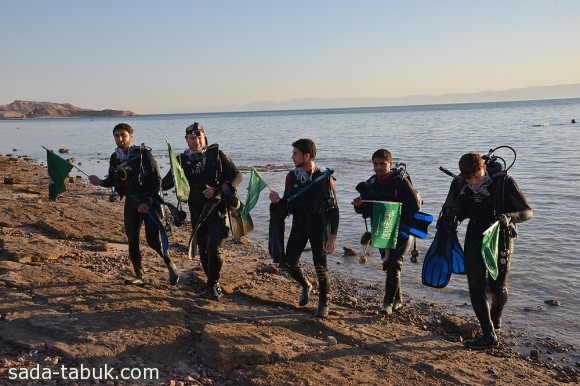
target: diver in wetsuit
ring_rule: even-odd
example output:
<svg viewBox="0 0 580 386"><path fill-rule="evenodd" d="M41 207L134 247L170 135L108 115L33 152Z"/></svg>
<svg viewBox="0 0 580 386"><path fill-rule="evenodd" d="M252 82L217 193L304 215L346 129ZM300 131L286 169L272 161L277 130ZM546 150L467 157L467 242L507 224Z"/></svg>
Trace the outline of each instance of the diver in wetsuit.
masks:
<svg viewBox="0 0 580 386"><path fill-rule="evenodd" d="M501 166L498 162L488 162L478 153L468 153L463 155L459 161L459 168L464 182L454 178L442 210L442 215L445 219L461 221L466 218L470 219L467 228L464 245L464 260L472 306L479 321L483 335L478 338L464 341L467 348L478 349L497 346L498 342L496 333L501 329L501 315L508 298L508 275L514 250L514 242L517 235L515 224L529 220L533 214L527 200L515 181ZM496 280L488 276L482 255L483 232L489 228L496 221L500 222L498 267L500 271ZM492 295L491 308L489 307L485 291L487 282Z"/></svg>
<svg viewBox="0 0 580 386"><path fill-rule="evenodd" d="M334 253L336 245L336 238L339 222L339 213L334 186L334 181L330 175L315 183L316 178L324 175L323 171L315 165L316 149L315 143L309 139L299 139L293 143L292 160L296 168L287 174L284 194L282 199L276 191L271 191L269 197L273 204L281 204L283 209L280 217L284 218L288 213L293 215L292 226L288 240L283 266L290 276L302 286L302 293L299 299L299 306L304 306L309 302L312 286L310 282L304 275L299 265L299 259L309 240L311 246L314 266L318 280L319 290L319 302L315 317L326 318L329 314L329 302L330 280L327 264L327 253ZM288 198L308 187L309 188L290 202Z"/></svg>
<svg viewBox="0 0 580 386"><path fill-rule="evenodd" d="M178 271L168 252L163 250L160 239L160 232L163 232L160 220L161 216L161 199L159 194L161 185L161 178L157 164L149 148L142 146L133 146L134 135L132 127L124 122L114 126L113 133L117 148L110 158L108 173L106 179L101 179L95 175L88 176L91 184L104 187L114 187L116 192L121 198L125 197L124 212L124 227L128 240L129 254L135 273L135 279L124 280L126 284L143 285L145 281L142 259L139 243L139 237L141 226L144 222L147 244L162 257L169 271L169 280L171 285L176 285L179 279Z"/></svg>
<svg viewBox="0 0 580 386"><path fill-rule="evenodd" d="M242 182L242 176L238 169L228 156L220 150L218 144L209 145L204 127L196 122L186 128L185 139L189 148L176 158L184 171L190 187L188 202L193 227L200 220L204 207L217 203L215 209L202 221L197 230L196 239L202 267L207 278L207 289L199 295L219 302L221 297L220 274L223 263L223 249L229 230L226 224L226 214L228 205L234 200L235 188ZM163 179L162 184L163 191L174 187L173 175L171 169Z"/></svg>
<svg viewBox="0 0 580 386"><path fill-rule="evenodd" d="M392 155L387 149L379 149L372 154L372 161L375 174L365 182L360 183L357 188L361 196L354 199L352 203L356 213L362 214L365 219L372 216L372 202L363 203L363 200L371 200L397 202L402 203L401 222L405 221L421 208L421 198L414 188L406 172L392 169ZM380 312L389 315L402 307L401 274L404 256L409 252L414 240L413 236L404 237L399 235L397 241L397 247L393 249L379 249L382 261L383 269L386 273L385 294Z"/></svg>

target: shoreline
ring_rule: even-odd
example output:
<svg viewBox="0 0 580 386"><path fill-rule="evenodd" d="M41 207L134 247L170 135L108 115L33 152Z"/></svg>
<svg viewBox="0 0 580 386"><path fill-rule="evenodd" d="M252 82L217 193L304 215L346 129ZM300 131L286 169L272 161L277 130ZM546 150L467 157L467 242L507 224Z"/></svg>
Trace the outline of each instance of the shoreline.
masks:
<svg viewBox="0 0 580 386"><path fill-rule="evenodd" d="M379 315L375 298L364 283L331 273L331 314L329 319L317 320L311 317L316 305L316 296L306 308L296 306L300 289L271 263L266 250L250 240L228 240L223 274L224 298L219 304L196 298L203 288L203 274L197 261L186 258L187 229L174 227L170 250L181 272L181 281L177 288L168 286L165 268L142 242L146 270L152 277L151 284L143 288L121 285L122 278L131 272L124 247L126 243L122 229L122 204L107 202L108 191L86 186L81 180L67 181L67 190L54 203L48 201L46 168L21 159L0 156L0 179L17 176L16 184L0 184L3 209L0 219L1 232L0 277L0 335L4 360L0 369L0 385L9 369L21 364L20 355L30 365L57 357L68 363L154 363L164 369L164 382L179 381L197 385L212 379L213 384L287 384L295 378L325 384L381 384L387 374L392 384L472 384L501 381L506 383L549 384L560 378L578 382L580 363L549 361L547 351L571 350L565 343L544 342L546 346L530 347L527 356L514 352L516 333L500 337L502 347L476 352L462 348L459 327L466 321L430 303L407 299L402 311L391 316ZM305 271L313 278L312 263L304 260Z"/></svg>

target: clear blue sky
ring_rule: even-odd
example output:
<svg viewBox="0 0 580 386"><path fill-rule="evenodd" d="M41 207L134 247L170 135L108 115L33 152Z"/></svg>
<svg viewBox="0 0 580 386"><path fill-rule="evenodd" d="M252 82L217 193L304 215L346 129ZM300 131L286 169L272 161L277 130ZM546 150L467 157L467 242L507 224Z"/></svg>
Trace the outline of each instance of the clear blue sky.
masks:
<svg viewBox="0 0 580 386"><path fill-rule="evenodd" d="M437 95L534 86L580 83L580 0L489 0L485 1L417 0L331 0L234 0L214 1L158 0L53 0L0 0L0 106L17 99L68 103L92 109L128 109L140 114L163 113L174 109L199 110L209 106L243 105L255 101L283 101L300 98L397 97L422 94Z"/></svg>

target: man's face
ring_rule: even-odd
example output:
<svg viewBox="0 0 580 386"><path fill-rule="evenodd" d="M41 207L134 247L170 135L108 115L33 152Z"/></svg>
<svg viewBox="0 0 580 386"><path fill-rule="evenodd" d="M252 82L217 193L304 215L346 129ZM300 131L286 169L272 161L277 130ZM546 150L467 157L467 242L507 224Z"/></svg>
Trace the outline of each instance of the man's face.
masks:
<svg viewBox="0 0 580 386"><path fill-rule="evenodd" d="M302 153L299 149L295 148L293 148L291 158L294 163L295 167L302 167L309 158L309 154L307 152L306 154Z"/></svg>
<svg viewBox="0 0 580 386"><path fill-rule="evenodd" d="M379 178L384 177L386 177L389 173L391 169L391 162L389 162L382 158L373 158L373 168L375 173Z"/></svg>
<svg viewBox="0 0 580 386"><path fill-rule="evenodd" d="M483 183L485 176L486 169L484 168L480 169L474 173L468 176L465 176L464 178L467 184L468 184L473 187L477 187L481 185Z"/></svg>
<svg viewBox="0 0 580 386"><path fill-rule="evenodd" d="M197 135L191 134L187 134L185 137L187 144L189 149L196 152L200 152L204 149L205 145L205 137L203 134Z"/></svg>
<svg viewBox="0 0 580 386"><path fill-rule="evenodd" d="M125 130L117 130L113 132L113 133L116 144L120 149L127 150L132 145L134 137L134 135Z"/></svg>

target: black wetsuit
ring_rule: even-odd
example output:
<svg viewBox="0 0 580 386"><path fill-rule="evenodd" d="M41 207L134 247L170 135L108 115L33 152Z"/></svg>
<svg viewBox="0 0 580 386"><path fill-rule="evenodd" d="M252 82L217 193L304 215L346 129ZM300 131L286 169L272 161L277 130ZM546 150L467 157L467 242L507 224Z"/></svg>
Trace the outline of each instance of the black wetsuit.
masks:
<svg viewBox="0 0 580 386"><path fill-rule="evenodd" d="M192 153L187 150L181 154L177 158L184 171L190 186L190 192L188 204L191 215L192 227L196 224L205 205L212 200L206 199L203 193L207 185L213 188L217 193L222 183L227 183L236 188L241 182L242 176L236 166L226 154L222 152L217 144L212 144L202 153ZM200 226L197 231L197 243L201 263L207 278L208 288L218 285L221 270L223 263L223 246L228 234L228 229L225 221L227 209L226 200L221 200L216 208ZM164 191L174 186L172 170L163 179L162 186Z"/></svg>
<svg viewBox="0 0 580 386"><path fill-rule="evenodd" d="M159 220L161 213L159 190L161 186L161 179L157 164L150 150L144 146L131 146L127 153L123 154L119 148L111 155L108 174L101 185L105 187L114 187L121 198L125 197L124 212L124 227L128 239L129 255L137 277L143 278L142 258L139 246L139 238L141 225L145 222L145 232L148 245L158 253L168 263L170 257L164 255L160 239L159 229L152 219L146 214L141 214L136 210L141 203L146 203L149 207L152 214Z"/></svg>
<svg viewBox="0 0 580 386"><path fill-rule="evenodd" d="M339 212L335 194L333 181L330 177L318 182L294 200L288 203L288 198L309 184L324 173L318 168L310 176L304 172L299 167L288 173L286 178L284 195L281 200L282 205L287 205L288 213L293 215L291 229L287 244L284 267L295 280L304 287L308 286L307 281L299 265L299 259L306 246L307 242L310 241L314 265L319 284L319 305L327 305L330 288L330 280L327 265L327 258L324 249L329 233L336 235L339 223Z"/></svg>
<svg viewBox="0 0 580 386"><path fill-rule="evenodd" d="M508 298L508 275L514 250L515 226L508 227L500 231L499 239L498 276L496 280L488 276L481 252L483 232L495 222L498 215L503 214L507 215L510 219L511 224L516 224L532 218L532 211L524 195L519 188L514 179L501 170L495 171L488 170L489 182L483 184L484 188L475 192L466 184L457 180L453 180L445 203L442 212L444 216L456 216L459 221L469 218L464 245L464 259L472 306L479 321L484 335L492 334L494 330L501 328L501 315ZM487 280L492 297L492 304L490 310L485 292Z"/></svg>
<svg viewBox="0 0 580 386"><path fill-rule="evenodd" d="M376 175L374 175L366 181L370 189L366 194L361 194L362 200L372 200L398 202L402 203L401 216L400 222L405 223L416 212L420 210L421 204L421 200L408 178L405 178L399 173L393 170L386 179L380 181ZM405 237L399 235L397 239L397 245L396 249L379 249L383 263L383 268L386 272L386 280L385 287L384 304L393 304L397 302L402 302L401 289L401 273L404 257L409 251L412 245L414 238L413 236ZM372 217L372 203L365 203L358 207L354 207L356 213L361 214L366 218Z"/></svg>

